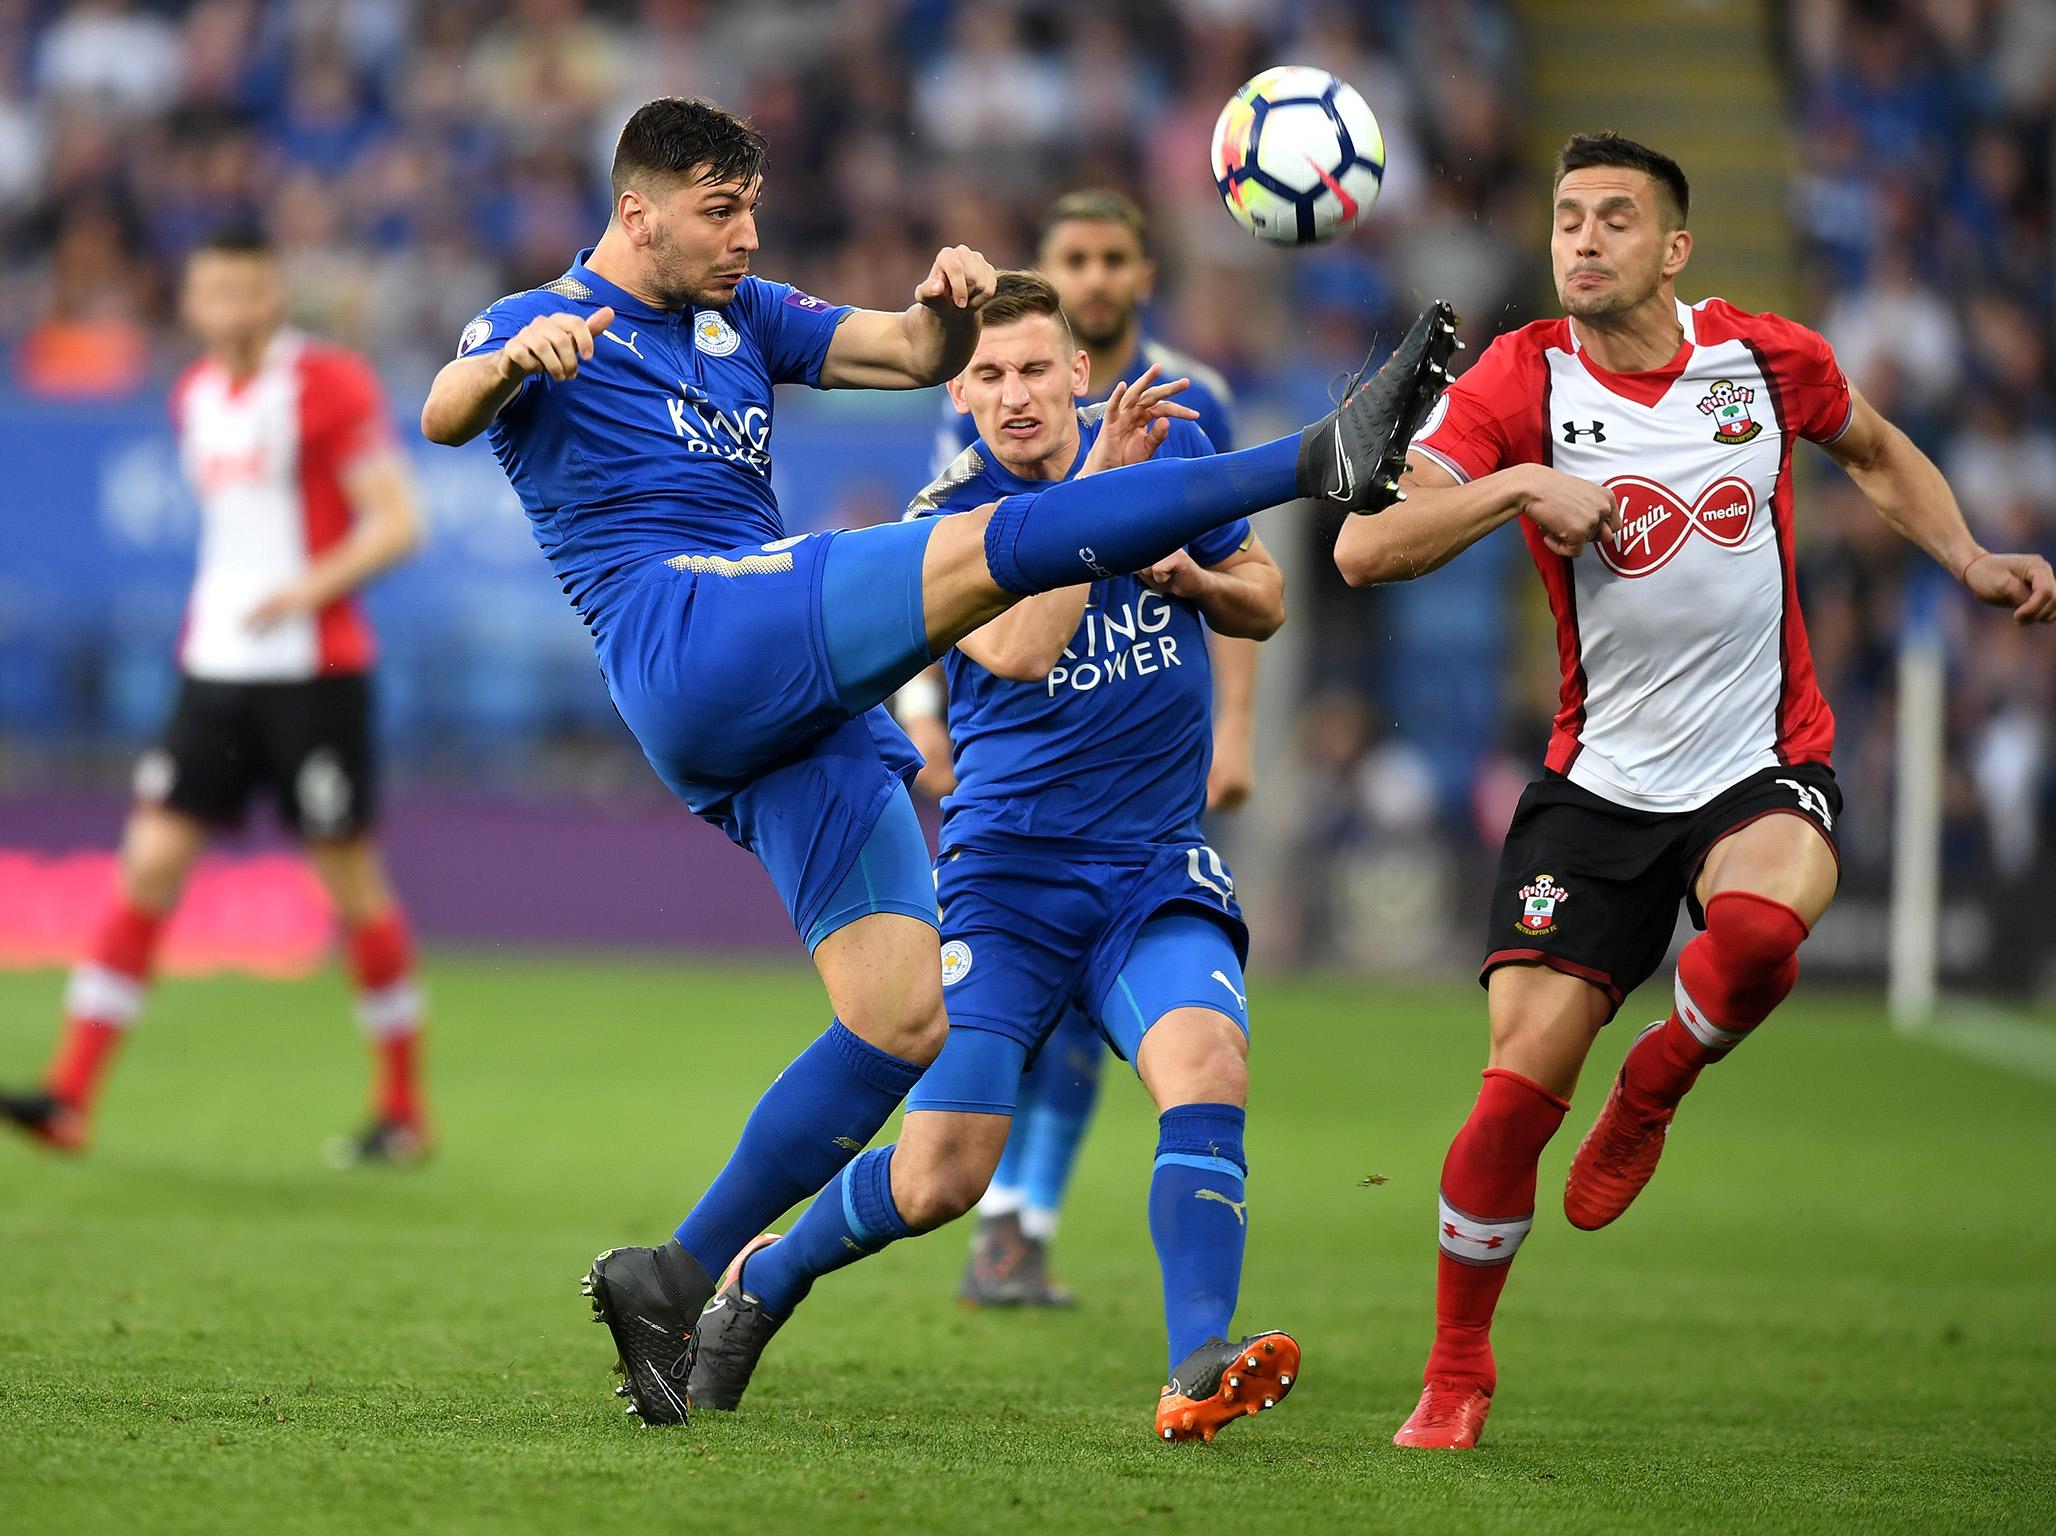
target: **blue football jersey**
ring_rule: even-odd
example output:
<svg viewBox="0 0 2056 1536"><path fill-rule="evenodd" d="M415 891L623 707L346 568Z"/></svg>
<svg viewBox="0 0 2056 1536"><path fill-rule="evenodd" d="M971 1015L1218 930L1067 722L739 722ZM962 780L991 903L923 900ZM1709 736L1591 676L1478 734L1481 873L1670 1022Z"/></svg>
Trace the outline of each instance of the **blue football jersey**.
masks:
<svg viewBox="0 0 2056 1536"><path fill-rule="evenodd" d="M574 379L563 382L532 374L492 422L487 438L528 514L541 550L582 615L597 628L604 618L615 577L656 555L718 551L779 540L786 534L771 487L773 386L784 383L816 384L833 332L850 307L827 304L784 284L745 277L726 308L655 309L588 269L589 248L553 283L499 300L468 324L460 339L459 356L496 351L533 318L558 311L584 315L610 304L617 314Z"/></svg>
<svg viewBox="0 0 2056 1536"><path fill-rule="evenodd" d="M1196 605L1152 592L1131 574L1094 582L1078 632L1048 677L1035 683L1001 679L953 648L944 657L958 786L945 803L944 846L1005 848L1024 838L1078 855L1126 855L1144 846L1198 840L1212 749L1212 685L1204 619ZM959 511L1048 486L1018 478L1002 467L982 441L976 441L911 504L909 518ZM1249 522L1239 519L1186 547L1201 566L1216 566L1250 543ZM1175 420L1157 457L1202 457L1214 450L1193 423ZM1080 408L1080 464L1098 433L1103 406Z"/></svg>
<svg viewBox="0 0 2056 1536"><path fill-rule="evenodd" d="M1196 424L1217 453L1229 452L1235 447L1231 421L1232 395L1222 374L1189 355L1145 337L1119 379L1131 382L1153 365L1161 366L1160 382L1183 377L1191 380L1190 388L1172 399L1199 412ZM946 392L941 392L942 421L938 427L930 473L940 477L963 450L977 441L978 435L971 415L958 412Z"/></svg>

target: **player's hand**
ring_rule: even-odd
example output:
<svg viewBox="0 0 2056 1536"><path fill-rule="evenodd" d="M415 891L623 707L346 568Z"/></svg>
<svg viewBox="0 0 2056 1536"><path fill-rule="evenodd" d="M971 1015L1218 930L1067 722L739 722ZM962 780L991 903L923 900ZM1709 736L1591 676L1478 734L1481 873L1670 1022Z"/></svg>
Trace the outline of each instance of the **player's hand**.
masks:
<svg viewBox="0 0 2056 1536"><path fill-rule="evenodd" d="M1542 530L1546 546L1558 555L1574 559L1589 542L1618 532L1621 507L1611 491L1590 481L1537 466L1522 512Z"/></svg>
<svg viewBox="0 0 2056 1536"><path fill-rule="evenodd" d="M280 590L251 610L244 620L245 630L256 635L264 634L286 619L311 611L311 606L304 595L295 587L287 587Z"/></svg>
<svg viewBox="0 0 2056 1536"><path fill-rule="evenodd" d="M1252 744L1246 731L1216 732L1212 760L1206 787L1206 808L1211 811L1231 812L1240 809L1248 800L1253 792L1255 781Z"/></svg>
<svg viewBox="0 0 2056 1536"><path fill-rule="evenodd" d="M1986 552L1973 558L1960 574L1964 584L1980 602L1997 607L2012 607L2014 621L2021 625L2056 622L2056 577L2048 560L2036 555Z"/></svg>
<svg viewBox="0 0 2056 1536"><path fill-rule="evenodd" d="M587 316L562 312L536 317L510 339L501 353L512 376L522 378L540 371L561 382L575 378L583 361L593 357L597 337L612 324L616 311L610 306L604 306Z"/></svg>
<svg viewBox="0 0 2056 1536"><path fill-rule="evenodd" d="M1155 382L1162 369L1154 364L1134 381L1116 384L1107 402L1100 433L1079 472L1080 476L1146 462L1167 437L1171 419L1198 420L1198 412L1169 398L1190 388L1190 380L1181 378L1161 384Z"/></svg>
<svg viewBox="0 0 2056 1536"><path fill-rule="evenodd" d="M937 311L957 311L980 312L996 290L996 274L991 264L982 254L962 244L944 249L938 253L927 276L915 291L915 303Z"/></svg>
<svg viewBox="0 0 2056 1536"><path fill-rule="evenodd" d="M1203 569L1182 549L1149 567L1134 574L1149 589L1162 595L1195 601L1202 594L1207 578Z"/></svg>

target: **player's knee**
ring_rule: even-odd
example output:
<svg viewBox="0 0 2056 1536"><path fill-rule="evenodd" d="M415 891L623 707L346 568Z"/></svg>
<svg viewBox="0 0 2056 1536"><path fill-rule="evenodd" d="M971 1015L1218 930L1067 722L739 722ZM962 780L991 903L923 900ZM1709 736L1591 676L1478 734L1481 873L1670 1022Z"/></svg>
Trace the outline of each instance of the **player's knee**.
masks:
<svg viewBox="0 0 2056 1536"><path fill-rule="evenodd" d="M1247 1037L1233 1020L1210 1009L1188 1009L1169 1014L1146 1034L1138 1054L1138 1069L1160 1110L1191 1103L1246 1104L1248 1084Z"/></svg>
<svg viewBox="0 0 2056 1536"><path fill-rule="evenodd" d="M853 1010L842 1015L842 1022L870 1045L899 1058L925 1067L939 1056L948 1035L948 1021L937 984L932 996L923 993L878 1008Z"/></svg>
<svg viewBox="0 0 2056 1536"><path fill-rule="evenodd" d="M1796 911L1782 904L1744 892L1724 892L1713 897L1706 905L1707 932L1687 945L1678 965L1679 980L1691 997L1728 1024L1755 1023L1769 1014L1794 989L1799 971L1798 951L1809 930Z"/></svg>
<svg viewBox="0 0 2056 1536"><path fill-rule="evenodd" d="M986 1191L992 1168L967 1154L968 1150L945 1146L909 1165L902 1166L905 1149L895 1156L893 1195L902 1219L916 1231L925 1231L957 1219L973 1208Z"/></svg>

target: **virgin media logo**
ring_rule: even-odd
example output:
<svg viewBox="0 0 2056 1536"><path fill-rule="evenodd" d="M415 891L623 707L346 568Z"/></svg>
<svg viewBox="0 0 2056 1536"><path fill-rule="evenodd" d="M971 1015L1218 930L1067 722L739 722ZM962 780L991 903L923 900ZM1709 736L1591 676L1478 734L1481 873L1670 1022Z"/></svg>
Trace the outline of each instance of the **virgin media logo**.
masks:
<svg viewBox="0 0 2056 1536"><path fill-rule="evenodd" d="M1697 531L1719 546L1740 547L1749 532L1757 505L1751 484L1735 476L1724 477L1708 487L1689 508L1665 485L1636 476L1620 476L1604 482L1620 504L1621 522L1617 533L1595 545L1606 567L1630 579L1651 574L1668 563Z"/></svg>

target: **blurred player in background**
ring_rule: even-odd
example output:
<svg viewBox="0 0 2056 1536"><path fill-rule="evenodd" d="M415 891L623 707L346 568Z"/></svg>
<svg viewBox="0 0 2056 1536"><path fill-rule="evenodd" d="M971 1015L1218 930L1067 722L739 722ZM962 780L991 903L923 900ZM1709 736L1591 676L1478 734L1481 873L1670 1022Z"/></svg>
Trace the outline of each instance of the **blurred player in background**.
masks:
<svg viewBox="0 0 2056 1536"><path fill-rule="evenodd" d="M162 742L139 763L116 898L68 989L64 1032L42 1092L0 1096L0 1115L53 1149L83 1151L94 1095L143 1003L158 942L189 870L213 830L236 827L261 790L299 836L345 927L361 1026L374 1046L377 1068L370 1123L359 1136L331 1144L333 1161L415 1162L428 1150L420 1077L421 1006L406 915L387 879L370 832L377 803L370 676L375 646L356 591L411 553L420 541L420 517L375 374L359 356L284 328L286 296L271 248L257 230L226 230L192 254L185 273L182 313L205 353L177 382L170 402L184 467L202 507L198 568L179 645L180 693Z"/></svg>
<svg viewBox="0 0 2056 1536"><path fill-rule="evenodd" d="M467 326L422 409L424 435L454 445L486 431L555 573L590 627L612 699L666 786L761 860L824 981L837 1018L760 1098L730 1159L666 1244L605 1252L584 1279L617 1349L629 1411L648 1423L684 1422L695 1329L720 1273L784 1210L826 1186L851 1257L946 1219L948 1191L893 1166L894 1147L863 1150L942 1047L946 1032L932 866L905 784L919 763L882 701L957 641L1026 597L1157 563L1209 531L1299 496L1322 496L1344 510L1377 511L1395 495L1400 450L1425 411L1433 371L1454 340L1439 311L1426 316L1391 361L1321 422L1269 445L1204 460L1137 463L1118 475L1056 484L944 517L788 538L770 481L773 387L922 388L956 375L972 356L995 276L982 255L959 246L940 251L903 313L853 310L750 275L766 143L744 122L708 103L659 97L632 114L617 143L608 227L553 283L496 302Z"/></svg>
<svg viewBox="0 0 2056 1536"><path fill-rule="evenodd" d="M1488 1329L1511 1262L1532 1225L1538 1156L1559 1127L1596 1034L1665 957L1681 899L1698 930L1676 965L1673 1011L1639 1034L1569 1171L1563 1206L1573 1226L1594 1230L1619 1217L1653 1174L1677 1106L1703 1070L1745 1040L1794 987L1799 948L1836 893L1841 795L1829 764L1834 720L1816 682L1795 587L1791 453L1801 437L1822 445L1887 522L1989 604L2011 608L2021 624L2056 619L2056 584L2044 559L1980 549L1935 465L1851 388L1822 337L1790 321L1708 299L1688 308L1674 291L1691 250L1686 179L1674 161L1629 140L1575 136L1558 161L1551 256L1565 317L1499 337L1430 415L1409 456L1403 507L1344 528L1335 559L1352 584L1409 579L1435 569L1499 525L1518 519L1556 614L1563 681L1544 775L1525 792L1505 839L1484 966L1492 1044L1483 1088L1441 1171L1436 1334L1420 1402L1396 1443L1454 1449L1476 1444L1497 1382Z"/></svg>
<svg viewBox="0 0 2056 1536"><path fill-rule="evenodd" d="M1067 1306L1073 1298L1050 1274L1047 1251L1097 1098L1106 1054L1101 1037L1081 1011L1068 1009L1024 1080L1007 1149L982 1201L959 1296L968 1305ZM1102 403L1117 384L1132 384L1153 367L1161 378L1191 381L1179 398L1217 453L1233 449L1230 390L1219 372L1145 334L1142 319L1156 279L1146 223L1140 207L1118 191L1082 190L1058 199L1045 215L1037 245L1038 271L1053 284L1088 369L1082 400ZM1207 808L1232 812L1245 802L1253 787L1257 641L1210 632L1207 636L1214 671L1213 758L1207 782ZM950 754L940 680L930 674L896 697L895 709L929 762L916 787L941 798L949 788ZM945 404L934 472L939 477L980 435L975 419L951 398Z"/></svg>
<svg viewBox="0 0 2056 1536"><path fill-rule="evenodd" d="M1148 1213L1163 1276L1170 1372L1155 1422L1163 1439L1211 1438L1228 1421L1283 1399L1298 1369L1298 1345L1272 1332L1229 1343L1247 1225L1244 1140L1248 1020L1242 968L1247 942L1230 875L1199 829L1211 750L1209 628L1260 641L1284 621L1282 576L1246 522L1236 521L1148 568L1032 597L961 640L946 658L957 775L937 865L950 1041L911 1093L900 1164L910 1181L935 1189L934 1214L948 1220L973 1206L1001 1158L1030 1055L1055 1048L1052 1032L1068 1010L1082 1010L1102 1038L1133 1063L1161 1113ZM910 506L910 520L944 515L1118 463L1106 450L1143 430L1172 458L1212 452L1189 410L1162 403L1185 384L1157 385L1154 367L1101 406L1077 407L1087 370L1052 285L1036 273L1000 273L976 353L948 390L980 435ZM839 1200L816 1200L786 1238L764 1237L744 1250L703 1321L689 1393L695 1405L735 1408L765 1347L820 1275L851 1262Z"/></svg>

